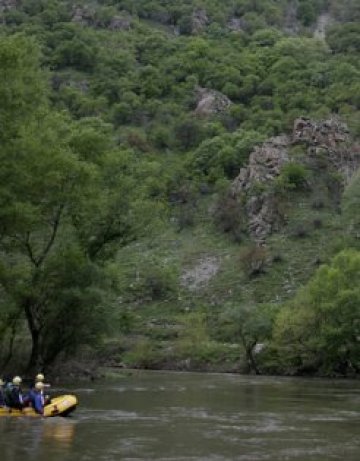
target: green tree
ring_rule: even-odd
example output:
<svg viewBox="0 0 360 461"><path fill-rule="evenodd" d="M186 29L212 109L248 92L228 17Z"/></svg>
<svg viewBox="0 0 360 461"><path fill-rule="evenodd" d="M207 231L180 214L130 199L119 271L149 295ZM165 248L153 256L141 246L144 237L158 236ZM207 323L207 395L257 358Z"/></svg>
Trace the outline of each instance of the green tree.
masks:
<svg viewBox="0 0 360 461"><path fill-rule="evenodd" d="M238 341L242 346L245 353L247 371L259 374L260 371L255 352L256 346L270 337L272 329L272 314L268 306L258 305L256 306L242 305L229 306L224 312L221 319L226 339L230 339L233 341Z"/></svg>
<svg viewBox="0 0 360 461"><path fill-rule="evenodd" d="M99 335L106 322L102 315L107 291L105 261L116 252L117 245L123 245L136 236L140 216L144 214L144 203L134 191L130 153L112 151L109 144L107 127L98 121L82 121L75 125L66 116L50 111L44 96L46 89L38 61L36 47L31 41L20 36L0 39L0 67L1 71L0 94L4 96L0 116L2 122L0 136L2 141L0 179L1 226L0 231L0 288L23 315L26 320L32 342L29 366L49 365L60 352L69 350L81 342L91 342L92 338Z"/></svg>
<svg viewBox="0 0 360 461"><path fill-rule="evenodd" d="M326 40L332 50L336 53L360 52L360 47L359 43L360 39L360 25L356 22L352 22L354 23L343 24L330 27L326 36Z"/></svg>
<svg viewBox="0 0 360 461"><path fill-rule="evenodd" d="M280 312L276 320L274 331L274 338L278 346L283 366L293 368L299 371L312 370L328 374L337 373L345 374L350 372L360 372L360 352L358 339L360 332L360 253L355 250L345 250L334 258L331 264L322 266L309 283L296 297L294 301Z"/></svg>
<svg viewBox="0 0 360 461"><path fill-rule="evenodd" d="M350 183L345 190L342 203L343 214L344 218L344 222L346 223L348 232L356 238L354 239L358 239L359 235L360 225L360 171L358 171L353 177Z"/></svg>

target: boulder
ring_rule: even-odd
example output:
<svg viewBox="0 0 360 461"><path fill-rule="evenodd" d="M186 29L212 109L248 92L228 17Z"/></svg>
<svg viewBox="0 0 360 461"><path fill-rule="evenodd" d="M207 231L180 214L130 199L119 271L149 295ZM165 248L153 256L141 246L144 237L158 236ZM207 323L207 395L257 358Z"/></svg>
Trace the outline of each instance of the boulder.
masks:
<svg viewBox="0 0 360 461"><path fill-rule="evenodd" d="M197 106L195 110L195 114L202 116L208 116L224 112L230 107L232 103L230 99L225 95L215 90L204 88L197 87L196 90L197 102Z"/></svg>

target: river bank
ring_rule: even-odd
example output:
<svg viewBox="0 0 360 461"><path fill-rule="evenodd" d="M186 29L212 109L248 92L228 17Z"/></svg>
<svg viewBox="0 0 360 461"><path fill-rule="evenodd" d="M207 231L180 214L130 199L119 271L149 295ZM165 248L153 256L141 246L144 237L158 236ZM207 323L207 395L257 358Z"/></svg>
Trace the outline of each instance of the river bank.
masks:
<svg viewBox="0 0 360 461"><path fill-rule="evenodd" d="M264 370L257 374L252 372L246 372L237 365L230 366L222 365L216 366L213 364L199 363L192 367L191 361L183 362L173 362L151 367L144 367L138 366L128 367L123 364L105 364L96 360L90 361L82 361L71 360L49 370L49 376L55 382L59 382L76 379L87 382L96 382L102 379L124 376L130 376L143 371L156 372L182 373L221 374L232 374L244 377L249 376L253 376L295 378L312 378L344 380L360 380L360 374L349 374L345 375L337 374L325 374L317 372L309 373L297 373L290 369L285 373L274 373Z"/></svg>

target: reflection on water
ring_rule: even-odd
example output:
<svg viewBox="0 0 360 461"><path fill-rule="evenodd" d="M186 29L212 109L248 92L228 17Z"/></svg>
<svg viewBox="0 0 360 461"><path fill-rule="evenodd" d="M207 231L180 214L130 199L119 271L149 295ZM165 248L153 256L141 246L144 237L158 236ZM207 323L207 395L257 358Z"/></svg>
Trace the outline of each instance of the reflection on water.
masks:
<svg viewBox="0 0 360 461"><path fill-rule="evenodd" d="M50 419L21 417L14 418L10 417L4 417L0 419L0 457L1 461L16 461L46 459L44 453L49 452L65 454L71 450L75 437L76 421L59 418Z"/></svg>
<svg viewBox="0 0 360 461"><path fill-rule="evenodd" d="M42 437L44 442L56 444L62 448L70 448L73 442L75 433L75 423L65 419L53 419L44 421Z"/></svg>
<svg viewBox="0 0 360 461"><path fill-rule="evenodd" d="M70 418L33 419L27 418L0 418L0 461L200 461L330 461L335 460L358 461L360 457L359 425L360 417L360 382L342 381L245 377L236 375L163 373L140 372L135 375L83 388L67 389L80 397L80 406Z"/></svg>

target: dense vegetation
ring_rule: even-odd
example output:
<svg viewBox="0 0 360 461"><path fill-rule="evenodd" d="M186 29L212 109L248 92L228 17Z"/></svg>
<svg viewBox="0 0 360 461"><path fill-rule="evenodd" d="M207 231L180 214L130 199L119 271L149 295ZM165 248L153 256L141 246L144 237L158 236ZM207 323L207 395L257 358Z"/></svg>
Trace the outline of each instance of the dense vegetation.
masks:
<svg viewBox="0 0 360 461"><path fill-rule="evenodd" d="M270 137L288 132L299 115L323 120L335 114L349 125L353 138L360 136L359 4L356 0L338 1L207 0L170 2L165 0L84 1L38 0L0 1L3 24L0 37L0 336L2 366L12 368L16 357L32 367L48 366L87 345L109 363L151 367L213 368L260 372L344 374L359 372L360 260L358 243L360 176L356 174L344 192L334 171L310 171L295 162L283 170L276 183L276 196L286 210L287 220L262 248L255 245L247 231L243 203L232 199L228 190L255 146ZM200 262L215 273L208 284L201 284L190 270ZM312 38L320 14L326 12L331 19L325 38ZM220 107L203 110L204 95L219 100ZM293 155L301 158L304 152L294 147Z"/></svg>

